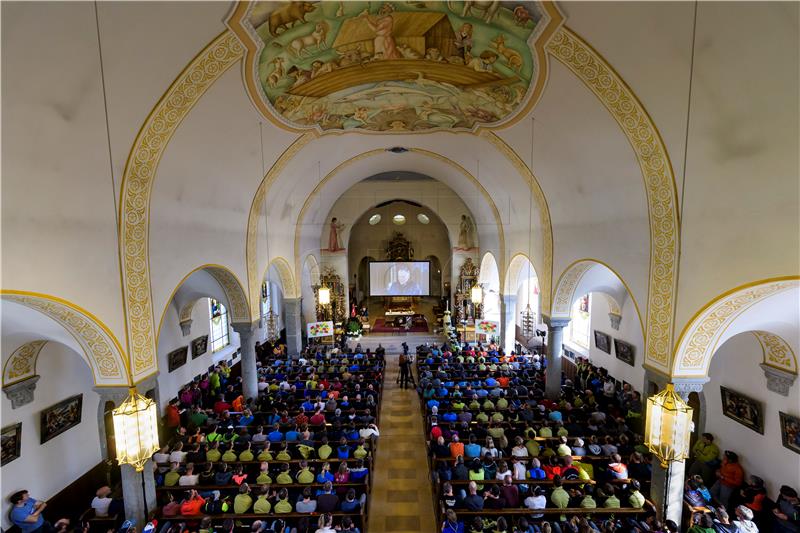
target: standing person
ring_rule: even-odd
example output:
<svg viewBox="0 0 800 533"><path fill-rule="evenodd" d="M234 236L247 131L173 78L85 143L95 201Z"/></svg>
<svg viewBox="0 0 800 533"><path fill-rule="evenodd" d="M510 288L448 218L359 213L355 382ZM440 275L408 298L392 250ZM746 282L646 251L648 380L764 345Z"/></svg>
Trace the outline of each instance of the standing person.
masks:
<svg viewBox="0 0 800 533"><path fill-rule="evenodd" d="M10 520L24 533L39 533L52 530L50 523L44 520L41 514L47 506L46 502L36 500L30 497L27 490L22 490L12 494L9 498L10 502L13 506L9 514Z"/></svg>
<svg viewBox="0 0 800 533"><path fill-rule="evenodd" d="M406 354L401 354L399 358L400 373L399 382L401 388L406 389L408 388L408 381L409 377L408 375L409 371L408 364L408 359Z"/></svg>

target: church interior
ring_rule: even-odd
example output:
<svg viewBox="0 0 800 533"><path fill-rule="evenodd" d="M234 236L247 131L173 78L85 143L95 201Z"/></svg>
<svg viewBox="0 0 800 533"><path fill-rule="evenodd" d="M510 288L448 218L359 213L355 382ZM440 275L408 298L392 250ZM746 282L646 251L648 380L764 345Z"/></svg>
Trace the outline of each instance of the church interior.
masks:
<svg viewBox="0 0 800 533"><path fill-rule="evenodd" d="M800 4L796 2L259 0L255 1L1 2L2 19L2 424L2 530L27 532L274 533L800 532L800 128Z"/></svg>

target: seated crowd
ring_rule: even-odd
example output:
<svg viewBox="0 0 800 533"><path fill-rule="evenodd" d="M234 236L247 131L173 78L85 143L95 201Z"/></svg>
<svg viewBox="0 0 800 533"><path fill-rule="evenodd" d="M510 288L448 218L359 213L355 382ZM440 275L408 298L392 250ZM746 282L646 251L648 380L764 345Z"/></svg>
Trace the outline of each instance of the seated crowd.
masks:
<svg viewBox="0 0 800 533"><path fill-rule="evenodd" d="M364 529L366 505L372 478L372 458L379 434L377 421L384 368L384 355L358 349L341 352L314 346L308 348L295 360L288 359L280 352L257 345L258 398L244 398L240 376L236 378L224 364L182 388L177 398L171 401L165 416L164 446L153 457L161 520L160 531L196 530L206 533L231 517L255 531L337 531L352 532Z"/></svg>

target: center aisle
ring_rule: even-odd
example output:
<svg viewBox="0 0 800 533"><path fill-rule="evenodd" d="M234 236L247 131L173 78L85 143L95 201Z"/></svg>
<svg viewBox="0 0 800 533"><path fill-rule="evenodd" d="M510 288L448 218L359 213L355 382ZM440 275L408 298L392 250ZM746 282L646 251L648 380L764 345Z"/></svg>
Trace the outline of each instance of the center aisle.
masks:
<svg viewBox="0 0 800 533"><path fill-rule="evenodd" d="M402 533L435 533L431 485L418 395L414 389L403 390L395 383L399 374L398 355L387 355L380 418L380 438L376 453L368 526L369 533L397 532Z"/></svg>

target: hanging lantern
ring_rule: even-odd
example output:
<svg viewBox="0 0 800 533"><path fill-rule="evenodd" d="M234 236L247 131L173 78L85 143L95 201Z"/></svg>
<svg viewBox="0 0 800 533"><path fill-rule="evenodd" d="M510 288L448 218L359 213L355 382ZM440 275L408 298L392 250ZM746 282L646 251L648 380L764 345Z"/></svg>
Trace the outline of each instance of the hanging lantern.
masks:
<svg viewBox="0 0 800 533"><path fill-rule="evenodd" d="M667 468L669 462L682 461L689 457L690 447L690 435L693 430L692 410L681 397L675 393L673 384L669 383L664 391L648 398L647 403L647 416L645 432L645 443L649 449L660 461L662 468Z"/></svg>
<svg viewBox="0 0 800 533"><path fill-rule="evenodd" d="M145 462L159 449L156 405L154 401L140 394L132 387L129 391L129 397L118 407L112 411L115 436L117 458L120 465L127 464L132 466L139 472L143 471Z"/></svg>
<svg viewBox="0 0 800 533"><path fill-rule="evenodd" d="M482 304L483 298L483 291L480 285L476 285L471 288L471 300L473 304L478 305Z"/></svg>
<svg viewBox="0 0 800 533"><path fill-rule="evenodd" d="M331 298L330 289L326 287L321 287L318 292L318 299L320 305L327 305L331 303Z"/></svg>
<svg viewBox="0 0 800 533"><path fill-rule="evenodd" d="M535 315L531 308L529 302L525 309L521 314L521 328L523 336L528 337L533 337L535 330Z"/></svg>

